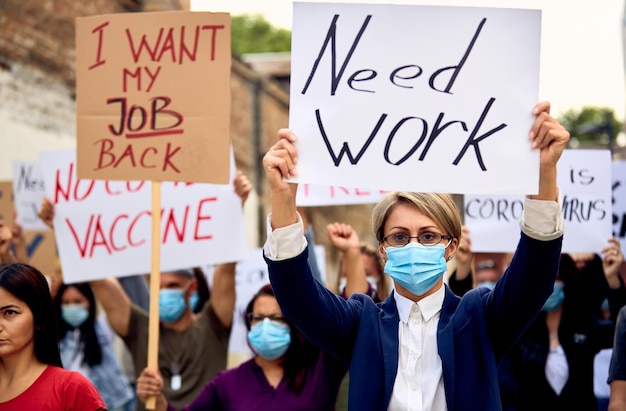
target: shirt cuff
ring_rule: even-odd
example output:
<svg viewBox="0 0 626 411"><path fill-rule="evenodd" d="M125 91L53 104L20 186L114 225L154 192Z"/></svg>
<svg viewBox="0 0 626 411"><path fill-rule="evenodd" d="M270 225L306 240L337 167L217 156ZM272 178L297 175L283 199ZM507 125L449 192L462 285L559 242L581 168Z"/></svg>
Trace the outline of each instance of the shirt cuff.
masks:
<svg viewBox="0 0 626 411"><path fill-rule="evenodd" d="M564 223L561 208L561 199L559 190L558 201L537 200L526 197L520 225L521 229L525 234L534 239L544 241L548 241L553 240L562 236Z"/></svg>
<svg viewBox="0 0 626 411"><path fill-rule="evenodd" d="M269 214L266 221L267 233L267 239L263 248L265 256L270 260L279 261L295 257L301 254L307 246L307 241L304 235L303 222L298 213L298 221L294 224L272 230L271 219L271 214Z"/></svg>

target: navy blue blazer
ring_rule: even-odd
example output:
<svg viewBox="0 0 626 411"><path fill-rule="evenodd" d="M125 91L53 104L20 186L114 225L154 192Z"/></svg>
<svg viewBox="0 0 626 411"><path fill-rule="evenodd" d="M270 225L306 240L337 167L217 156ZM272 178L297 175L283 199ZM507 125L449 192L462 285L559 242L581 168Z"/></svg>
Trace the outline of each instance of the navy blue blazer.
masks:
<svg viewBox="0 0 626 411"><path fill-rule="evenodd" d="M558 269L562 237L549 241L535 240L522 233L515 255L509 267L492 292L482 287L468 292L462 299L455 295L447 287L438 325L437 344L443 368L443 378L448 411L485 411L501 409L497 371L497 364L541 309L546 299L551 293ZM376 304L366 295L356 294L346 301L328 290L313 278L307 262L308 250L291 259L279 261L266 260L272 285L283 314L311 340L350 368L348 408L354 411L387 411L398 367L398 339L399 317L393 293L383 302Z"/></svg>

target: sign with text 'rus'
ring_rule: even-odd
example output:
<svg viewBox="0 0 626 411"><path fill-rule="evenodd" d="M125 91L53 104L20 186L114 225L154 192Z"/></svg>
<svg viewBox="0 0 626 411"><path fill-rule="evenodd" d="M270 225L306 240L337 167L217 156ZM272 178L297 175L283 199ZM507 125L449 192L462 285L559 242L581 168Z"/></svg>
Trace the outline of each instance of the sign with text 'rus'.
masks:
<svg viewBox="0 0 626 411"><path fill-rule="evenodd" d="M45 231L49 229L41 220L38 216L38 211L45 195L45 190L43 178L38 163L21 161L13 161L13 192L17 222L21 225L24 230L40 230Z"/></svg>
<svg viewBox="0 0 626 411"><path fill-rule="evenodd" d="M178 12L127 13L76 18L76 28L78 177L82 178L114 180L191 181L227 184L229 179L230 89L231 54L230 39L230 15L226 13Z"/></svg>
<svg viewBox="0 0 626 411"><path fill-rule="evenodd" d="M362 4L294 3L289 127L298 135L298 175L289 181L296 182L390 190L433 191L456 193L536 193L540 159L527 138L533 119L531 112L538 99L541 12L537 10Z"/></svg>
<svg viewBox="0 0 626 411"><path fill-rule="evenodd" d="M611 236L612 213L611 200L611 156L609 150L584 150L565 150L558 164L558 184L560 191L562 212L564 219L564 237L562 251L566 253L577 252L598 252L607 245L607 241ZM465 224L470 230L472 252L511 252L515 250L519 237L519 222L524 206L524 200L522 196L487 195L475 196L464 195Z"/></svg>
<svg viewBox="0 0 626 411"><path fill-rule="evenodd" d="M619 239L621 243L621 249L626 255L626 161L613 161L612 176L612 186L613 226L613 236Z"/></svg>
<svg viewBox="0 0 626 411"><path fill-rule="evenodd" d="M112 181L77 179L75 172L75 149L40 153L40 163L48 196L55 206L54 226L65 282L76 282L115 276L119 277L151 272L151 198L150 183L143 181ZM160 225L161 243L160 268L164 271L216 263L235 261L245 257L248 253L241 200L234 191L232 184L222 185L197 183L163 182Z"/></svg>

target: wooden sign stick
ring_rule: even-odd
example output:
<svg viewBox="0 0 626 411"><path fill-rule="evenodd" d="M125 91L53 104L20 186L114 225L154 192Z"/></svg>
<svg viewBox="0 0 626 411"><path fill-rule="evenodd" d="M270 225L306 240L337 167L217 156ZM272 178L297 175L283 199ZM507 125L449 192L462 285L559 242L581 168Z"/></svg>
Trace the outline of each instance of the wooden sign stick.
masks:
<svg viewBox="0 0 626 411"><path fill-rule="evenodd" d="M159 337L159 303L160 281L160 245L161 199L161 183L158 181L152 181L152 216L151 259L150 290L149 317L149 330L147 367L152 370L158 372L159 368L158 359ZM153 410L156 408L156 397L150 397L146 402L146 409Z"/></svg>

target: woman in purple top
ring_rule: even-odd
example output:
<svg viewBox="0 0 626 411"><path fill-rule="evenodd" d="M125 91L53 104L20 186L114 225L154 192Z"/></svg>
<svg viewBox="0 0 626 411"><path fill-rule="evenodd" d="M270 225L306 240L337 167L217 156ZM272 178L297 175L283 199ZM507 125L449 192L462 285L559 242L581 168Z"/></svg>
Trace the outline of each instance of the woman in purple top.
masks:
<svg viewBox="0 0 626 411"><path fill-rule="evenodd" d="M248 330L248 343L256 354L252 359L235 368L221 372L207 384L195 400L183 409L187 411L227 410L232 411L247 410L266 411L299 410L299 411L334 410L339 386L346 371L346 367L341 365L333 358L319 349L295 329L283 316L272 289L269 284L260 289L247 306L245 320ZM140 400L144 402L151 396L157 396L156 411L175 410L166 400L161 390L163 384L160 375L146 368L137 381L137 394Z"/></svg>

